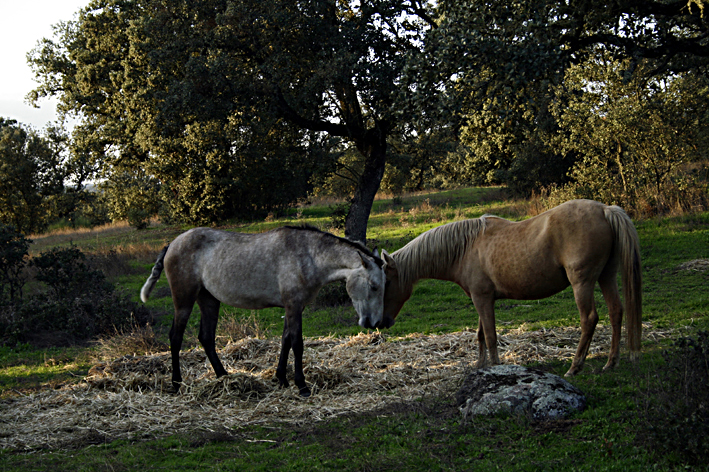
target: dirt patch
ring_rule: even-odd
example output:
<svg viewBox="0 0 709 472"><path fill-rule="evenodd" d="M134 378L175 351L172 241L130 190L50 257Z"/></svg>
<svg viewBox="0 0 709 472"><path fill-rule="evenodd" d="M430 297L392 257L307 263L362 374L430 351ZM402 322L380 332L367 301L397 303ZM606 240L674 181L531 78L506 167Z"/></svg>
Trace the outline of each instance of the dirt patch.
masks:
<svg viewBox="0 0 709 472"><path fill-rule="evenodd" d="M709 259L696 259L680 264L677 268L678 270L685 271L705 272L705 271L709 270Z"/></svg>

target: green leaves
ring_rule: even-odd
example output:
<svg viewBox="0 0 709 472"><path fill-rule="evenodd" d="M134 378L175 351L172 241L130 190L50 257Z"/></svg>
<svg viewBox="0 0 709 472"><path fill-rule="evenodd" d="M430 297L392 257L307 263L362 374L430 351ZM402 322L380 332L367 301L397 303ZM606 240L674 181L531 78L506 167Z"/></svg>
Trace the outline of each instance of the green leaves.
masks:
<svg viewBox="0 0 709 472"><path fill-rule="evenodd" d="M19 231L26 234L40 231L46 227L51 213L51 198L62 194L64 180L67 174L60 155L62 149L61 145L54 146L51 140L43 137L11 120L0 119L0 221L5 224L11 224Z"/></svg>
<svg viewBox="0 0 709 472"><path fill-rule="evenodd" d="M34 96L59 94L63 108L81 114L81 122L75 133L77 151L101 165L105 178L142 172L160 184L159 201L172 217L198 223L212 222L251 211L266 211L293 203L307 194L313 174L332 170L336 158L329 145L351 146L363 153L368 173L358 185L356 208L371 206L368 193L376 192L385 161L382 157L397 116L401 72L410 54L417 52L427 27L426 8L417 1L395 0L355 3L324 1L199 0L171 2L169 6L158 0L96 0L80 13L78 21L64 25L57 43L46 41L29 56L41 84ZM323 138L323 134L338 139L338 143Z"/></svg>

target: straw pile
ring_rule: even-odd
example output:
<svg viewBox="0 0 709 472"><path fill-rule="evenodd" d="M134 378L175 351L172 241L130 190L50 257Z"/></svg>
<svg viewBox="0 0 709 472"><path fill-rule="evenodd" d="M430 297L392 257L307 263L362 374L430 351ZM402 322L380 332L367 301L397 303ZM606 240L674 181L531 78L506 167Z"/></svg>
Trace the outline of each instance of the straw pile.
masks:
<svg viewBox="0 0 709 472"><path fill-rule="evenodd" d="M80 384L8 399L0 403L0 448L16 450L31 450L39 448L73 448L121 438L140 439L194 431L229 432L249 424L302 423L324 420L346 414L369 411L396 402L409 401L426 396L453 395L466 370L477 360L476 332L467 330L443 335L412 335L394 339L377 332L346 338L326 338L305 339L304 372L314 394L308 399L301 399L296 388L279 389L274 377L280 347L278 339L268 340L249 338L227 345L219 354L230 375L217 380L202 349L196 349L181 353L184 384L180 395L168 393L170 385L170 358L168 353L149 356L128 356L94 366ZM573 357L580 333L578 328L567 328L531 331L524 327L499 332L500 353L503 364L521 364L558 359L568 361ZM610 327L598 326L589 356L607 355L610 341ZM645 326L645 337L669 337L671 332L651 331Z"/></svg>

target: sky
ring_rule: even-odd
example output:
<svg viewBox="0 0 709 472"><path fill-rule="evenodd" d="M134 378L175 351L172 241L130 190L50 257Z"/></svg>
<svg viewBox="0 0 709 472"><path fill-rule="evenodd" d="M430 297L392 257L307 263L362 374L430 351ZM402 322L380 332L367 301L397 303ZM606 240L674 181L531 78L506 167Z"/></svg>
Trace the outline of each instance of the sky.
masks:
<svg viewBox="0 0 709 472"><path fill-rule="evenodd" d="M0 117L14 119L23 124L41 130L56 119L56 101L43 99L39 102L40 108L35 108L27 103L25 98L37 85L26 59L26 54L33 49L42 38L52 38L52 26L62 21L71 21L79 10L87 5L91 0L0 0Z"/></svg>

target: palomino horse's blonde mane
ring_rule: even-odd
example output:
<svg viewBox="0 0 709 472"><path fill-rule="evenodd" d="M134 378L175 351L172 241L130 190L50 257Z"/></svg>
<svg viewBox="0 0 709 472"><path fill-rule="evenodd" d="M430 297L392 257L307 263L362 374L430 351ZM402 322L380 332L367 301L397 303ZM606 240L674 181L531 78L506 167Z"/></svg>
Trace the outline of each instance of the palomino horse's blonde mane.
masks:
<svg viewBox="0 0 709 472"><path fill-rule="evenodd" d="M399 277L399 282L402 287L407 287L419 279L433 276L446 271L463 256L469 247L486 228L486 216L479 218L449 223L432 229L420 235L405 246L392 254L397 266Z"/></svg>

